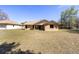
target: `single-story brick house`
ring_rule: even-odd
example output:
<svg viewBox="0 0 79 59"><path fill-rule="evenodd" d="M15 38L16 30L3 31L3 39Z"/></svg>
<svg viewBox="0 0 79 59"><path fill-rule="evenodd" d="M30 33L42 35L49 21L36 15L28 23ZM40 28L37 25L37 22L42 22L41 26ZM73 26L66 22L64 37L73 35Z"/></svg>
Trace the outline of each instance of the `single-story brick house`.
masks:
<svg viewBox="0 0 79 59"><path fill-rule="evenodd" d="M57 31L58 29L58 24L56 22L52 21L52 22L45 20L39 20L41 21L36 21L26 22L22 23L25 25L25 29L30 30L37 30L50 31Z"/></svg>
<svg viewBox="0 0 79 59"><path fill-rule="evenodd" d="M19 24L14 21L10 20L0 20L0 29L22 29L22 25Z"/></svg>

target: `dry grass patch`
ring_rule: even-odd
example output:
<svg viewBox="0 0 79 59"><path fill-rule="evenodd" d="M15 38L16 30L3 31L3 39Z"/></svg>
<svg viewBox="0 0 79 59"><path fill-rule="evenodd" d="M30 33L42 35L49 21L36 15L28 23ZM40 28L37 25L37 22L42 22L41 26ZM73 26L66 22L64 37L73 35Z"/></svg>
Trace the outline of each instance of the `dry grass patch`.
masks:
<svg viewBox="0 0 79 59"><path fill-rule="evenodd" d="M53 32L41 31L34 31L20 30L1 30L0 33L0 42L19 42L21 45L17 48L21 48L23 50L33 50L37 52L38 51L42 52L43 53L79 53L79 33L72 33L65 31L57 31Z"/></svg>

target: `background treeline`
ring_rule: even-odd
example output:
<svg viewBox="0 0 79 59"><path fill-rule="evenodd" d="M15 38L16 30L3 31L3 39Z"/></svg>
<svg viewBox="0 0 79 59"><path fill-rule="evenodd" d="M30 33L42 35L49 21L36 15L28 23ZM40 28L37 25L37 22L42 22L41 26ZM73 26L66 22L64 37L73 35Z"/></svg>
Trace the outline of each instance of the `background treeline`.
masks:
<svg viewBox="0 0 79 59"><path fill-rule="evenodd" d="M79 24L78 11L74 6L71 6L71 7L61 12L61 16L59 17L61 17L59 22L60 26L60 28L65 29L78 29L79 28Z"/></svg>

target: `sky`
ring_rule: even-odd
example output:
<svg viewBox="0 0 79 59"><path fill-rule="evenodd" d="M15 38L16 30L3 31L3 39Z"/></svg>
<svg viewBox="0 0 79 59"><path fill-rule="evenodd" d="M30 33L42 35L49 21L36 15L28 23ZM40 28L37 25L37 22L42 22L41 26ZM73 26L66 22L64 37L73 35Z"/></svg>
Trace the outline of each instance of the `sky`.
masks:
<svg viewBox="0 0 79 59"><path fill-rule="evenodd" d="M8 13L8 15L11 21L12 20L13 20L17 22L31 21L33 21L45 19L49 20L50 22L50 20L59 21L61 13L61 12L70 7L71 6L65 5L60 6L62 5L0 5L0 10L1 8L3 12L4 11L7 15ZM78 9L79 9L79 6L74 6Z"/></svg>

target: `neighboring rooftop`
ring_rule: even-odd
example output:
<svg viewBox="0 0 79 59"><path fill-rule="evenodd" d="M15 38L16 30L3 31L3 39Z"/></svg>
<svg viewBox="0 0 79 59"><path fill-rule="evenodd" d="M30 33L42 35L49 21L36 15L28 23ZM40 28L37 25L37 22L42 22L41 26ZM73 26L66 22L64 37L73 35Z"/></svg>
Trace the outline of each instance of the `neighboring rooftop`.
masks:
<svg viewBox="0 0 79 59"><path fill-rule="evenodd" d="M0 24L18 24L18 23L12 20L0 20Z"/></svg>

